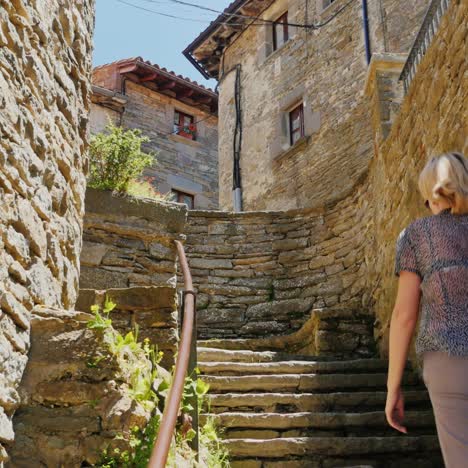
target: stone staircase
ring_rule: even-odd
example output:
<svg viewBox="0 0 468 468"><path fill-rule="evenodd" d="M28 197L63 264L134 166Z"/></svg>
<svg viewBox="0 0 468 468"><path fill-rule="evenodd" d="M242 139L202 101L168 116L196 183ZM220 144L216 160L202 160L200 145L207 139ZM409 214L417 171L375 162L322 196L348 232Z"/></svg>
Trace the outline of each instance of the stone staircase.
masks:
<svg viewBox="0 0 468 468"><path fill-rule="evenodd" d="M306 468L358 467L375 468L438 468L443 467L429 397L417 375L408 368L404 377L407 435L400 434L387 425L383 411L386 397L386 361L372 358L348 360L287 354L282 352L229 349L223 349L220 341L206 340L198 342L198 365L201 371L201 378L210 385L205 411L201 416L201 422L211 415L221 428L225 444L230 452L232 468ZM233 347L232 339L226 346Z"/></svg>

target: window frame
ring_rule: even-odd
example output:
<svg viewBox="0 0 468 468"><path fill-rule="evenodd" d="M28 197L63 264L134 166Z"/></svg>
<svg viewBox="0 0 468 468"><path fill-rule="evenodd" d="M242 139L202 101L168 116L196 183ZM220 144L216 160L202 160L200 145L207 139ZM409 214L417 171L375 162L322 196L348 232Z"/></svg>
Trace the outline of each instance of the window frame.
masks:
<svg viewBox="0 0 468 468"><path fill-rule="evenodd" d="M177 198L173 201L187 205L188 209L194 209L195 207L194 199L194 195L177 189L172 188L171 190L171 194L175 196ZM184 197L188 197L191 201L191 206L184 202Z"/></svg>
<svg viewBox="0 0 468 468"><path fill-rule="evenodd" d="M321 13L327 9L329 7L338 0L320 0L321 4L321 9L320 13Z"/></svg>
<svg viewBox="0 0 468 468"><path fill-rule="evenodd" d="M272 25L273 47L273 52L279 49L283 46L288 42L290 38L289 34L288 17L288 11L286 11L274 21ZM282 30L283 42L280 44L278 44L277 35L277 28L281 26Z"/></svg>
<svg viewBox="0 0 468 468"><path fill-rule="evenodd" d="M197 131L195 121L195 117L182 111L175 109L173 122L174 128L174 133L178 135L193 141L196 141ZM188 132L184 131L187 127L183 125L185 117L190 119L189 129L192 125L193 129L193 132ZM176 121L176 114L179 118L177 123Z"/></svg>
<svg viewBox="0 0 468 468"><path fill-rule="evenodd" d="M299 141L305 137L305 127L304 108L304 104L302 101L296 105L290 110L288 112L289 136L289 143L292 148L295 144ZM300 124L298 129L293 129L294 115L297 111L299 114ZM294 137L297 132L299 132L299 137L294 142Z"/></svg>

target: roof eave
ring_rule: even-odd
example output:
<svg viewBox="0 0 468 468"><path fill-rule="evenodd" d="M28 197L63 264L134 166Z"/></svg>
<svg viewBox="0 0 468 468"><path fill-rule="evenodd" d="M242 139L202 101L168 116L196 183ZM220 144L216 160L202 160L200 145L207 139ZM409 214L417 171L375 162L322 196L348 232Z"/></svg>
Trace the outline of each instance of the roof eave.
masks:
<svg viewBox="0 0 468 468"><path fill-rule="evenodd" d="M218 16L195 40L184 49L183 54L195 67L206 79L215 78L210 72L201 65L198 62L193 56L193 51L198 47L216 31L221 26L221 22L225 19L227 15L232 14L250 0L236 0L225 9L223 13Z"/></svg>

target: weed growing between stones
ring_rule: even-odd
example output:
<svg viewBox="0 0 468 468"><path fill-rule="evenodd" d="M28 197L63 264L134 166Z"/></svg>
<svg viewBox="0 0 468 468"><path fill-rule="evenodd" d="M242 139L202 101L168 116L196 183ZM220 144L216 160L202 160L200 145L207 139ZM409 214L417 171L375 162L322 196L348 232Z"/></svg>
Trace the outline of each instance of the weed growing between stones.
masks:
<svg viewBox="0 0 468 468"><path fill-rule="evenodd" d="M162 352L156 353L154 347L150 345L148 339L141 343L137 342L138 330L130 331L124 336L113 328L109 314L117 305L111 301L106 299L102 315L99 306L95 305L91 307L94 317L88 323L88 328L102 332L104 341L111 355L117 360L122 380L128 383L129 394L134 400L139 402L145 409L152 410L158 402L157 394L153 389L153 385L158 375L158 364L162 357ZM104 356L97 356L87 363L88 367L97 366Z"/></svg>
<svg viewBox="0 0 468 468"><path fill-rule="evenodd" d="M200 430L200 460L204 460L204 464L200 463L200 468L203 466L210 468L230 468L229 458L229 454L227 450L223 445L219 437L220 429L216 426L214 418L211 416L207 418L205 423Z"/></svg>
<svg viewBox="0 0 468 468"><path fill-rule="evenodd" d="M151 415L145 427L133 427L130 434L120 434L115 437L116 444L105 449L97 466L104 468L147 468L161 420L163 405L170 387L172 375L159 365L163 352L157 352L147 339L138 343L138 329L131 331L124 336L113 327L110 314L117 305L107 298L102 311L98 305L91 306L93 317L87 324L88 328L101 334L109 352L108 356L98 355L86 363L89 368L96 368L107 363L109 358L117 362L119 369L119 378L128 383L128 393L131 398L139 403L145 410L150 411ZM176 468L186 467L229 468L228 453L222 445L213 419L208 419L200 429L200 455L198 464L195 459L195 455L188 443L196 436L187 416L193 409L191 402L196 398L198 402L198 412L204 405L204 397L210 387L198 377L199 369L195 369L194 375L186 377L181 407L181 418L182 423L178 425L166 466ZM89 406L94 407L99 403L93 400Z"/></svg>

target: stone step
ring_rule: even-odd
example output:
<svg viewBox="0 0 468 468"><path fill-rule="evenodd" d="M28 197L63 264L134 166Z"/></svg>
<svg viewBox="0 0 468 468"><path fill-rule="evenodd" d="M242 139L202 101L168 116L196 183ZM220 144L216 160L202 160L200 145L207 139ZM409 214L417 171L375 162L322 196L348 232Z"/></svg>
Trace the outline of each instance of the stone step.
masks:
<svg viewBox="0 0 468 468"><path fill-rule="evenodd" d="M223 438L244 438L267 439L281 437L304 437L311 436L316 437L378 435L391 435L396 433L388 424L383 411L362 413L328 413L312 412L290 413L261 413L227 412L219 414L200 414L201 425L209 418L213 418L217 426L222 428ZM405 423L411 435L436 435L436 430L432 411L407 411L405 415Z"/></svg>
<svg viewBox="0 0 468 468"><path fill-rule="evenodd" d="M397 453L387 454L375 454L368 457L364 455L358 455L342 457L331 457L321 456L303 457L292 459L266 459L244 458L230 461L230 468L440 468L444 466L440 452L439 450L421 453L411 453L402 455Z"/></svg>
<svg viewBox="0 0 468 468"><path fill-rule="evenodd" d="M202 373L211 375L260 374L302 374L359 373L386 372L388 365L386 361L378 359L357 359L359 360L339 361L311 361L295 360L271 362L238 362L216 361L211 362L199 361L198 366Z"/></svg>
<svg viewBox="0 0 468 468"><path fill-rule="evenodd" d="M198 345L197 348L197 356L198 360L207 362L211 361L224 362L251 362L253 363L283 361L291 360L312 361L329 361L334 359L326 357L303 355L297 355L273 351L255 351L244 349L234 349L234 350L211 347L205 347Z"/></svg>
<svg viewBox="0 0 468 468"><path fill-rule="evenodd" d="M310 427L315 428L328 429L339 428L344 426L355 427L363 426L374 427L388 426L384 411L376 412L356 413L330 413L314 412L282 413L254 413L232 412L217 414L202 413L200 416L201 421L209 417L213 417L216 423L222 427L281 429L304 428ZM417 426L422 427L434 425L434 418L431 411L407 411L405 414L405 421L408 426Z"/></svg>
<svg viewBox="0 0 468 468"><path fill-rule="evenodd" d="M348 389L380 389L385 388L387 377L386 373L376 373L374 374L278 374L264 375L258 374L243 376L224 376L200 375L201 379L210 385L210 391L221 392L236 392L271 391L279 392L284 391L293 392L328 391L336 391ZM403 379L403 385L415 385L419 383L419 379L417 375L413 374L406 374Z"/></svg>
<svg viewBox="0 0 468 468"><path fill-rule="evenodd" d="M236 411L277 412L283 413L288 412L323 411L347 411L364 410L368 411L374 409L380 410L384 407L387 393L384 391L356 392L311 393L275 393L271 392L255 393L223 393L219 394L207 393L207 405L210 413L218 413L230 410ZM409 390L404 392L406 410L431 408L427 390Z"/></svg>
<svg viewBox="0 0 468 468"><path fill-rule="evenodd" d="M390 454L399 454L422 453L432 451L437 451L439 447L437 436L397 436L393 437L308 437L264 439L225 439L223 444L228 450L232 458L245 458L250 457L272 459L277 459L293 457L316 456L332 457L337 456L347 457L359 455Z"/></svg>

